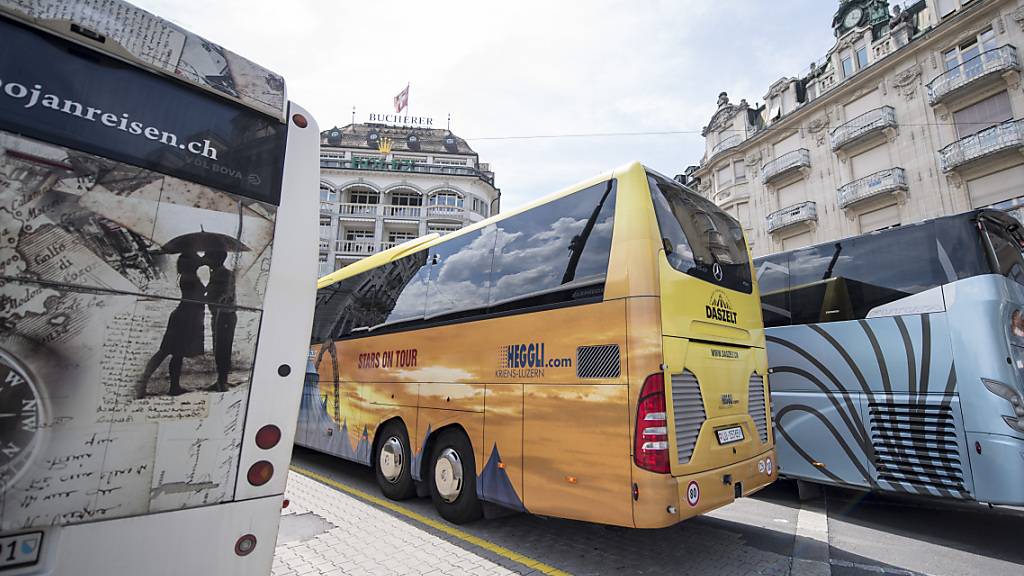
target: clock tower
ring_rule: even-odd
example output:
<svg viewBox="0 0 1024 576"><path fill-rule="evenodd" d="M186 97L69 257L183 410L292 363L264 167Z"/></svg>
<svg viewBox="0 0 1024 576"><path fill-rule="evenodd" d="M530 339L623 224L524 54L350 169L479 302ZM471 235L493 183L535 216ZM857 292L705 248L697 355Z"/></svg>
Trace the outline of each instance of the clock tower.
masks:
<svg viewBox="0 0 1024 576"><path fill-rule="evenodd" d="M880 28L888 23L890 17L888 0L840 0L840 5L833 19L832 27L837 38L842 36L851 30L860 27L871 27L875 32L876 36L883 32Z"/></svg>

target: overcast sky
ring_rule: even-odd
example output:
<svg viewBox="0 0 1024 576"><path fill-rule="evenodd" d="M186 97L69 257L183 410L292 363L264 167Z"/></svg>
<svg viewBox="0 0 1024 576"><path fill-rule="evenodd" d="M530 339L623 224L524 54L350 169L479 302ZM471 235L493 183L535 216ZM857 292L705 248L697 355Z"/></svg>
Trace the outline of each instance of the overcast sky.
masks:
<svg viewBox="0 0 1024 576"><path fill-rule="evenodd" d="M392 112L392 98L410 82L410 114L432 116L442 127L451 112L453 133L465 138L495 172L504 207L509 208L629 161L639 160L670 177L699 162L704 146L699 131L714 113L718 92L726 90L734 103L745 97L752 105L761 101L770 84L781 77L802 74L833 45L831 18L838 4L835 0L555 0L461 1L289 0L132 0L139 5L285 76L290 98L310 110L322 129L349 124L353 105L359 122L370 112ZM572 138L495 139L520 136L658 131L695 130L693 134Z"/></svg>

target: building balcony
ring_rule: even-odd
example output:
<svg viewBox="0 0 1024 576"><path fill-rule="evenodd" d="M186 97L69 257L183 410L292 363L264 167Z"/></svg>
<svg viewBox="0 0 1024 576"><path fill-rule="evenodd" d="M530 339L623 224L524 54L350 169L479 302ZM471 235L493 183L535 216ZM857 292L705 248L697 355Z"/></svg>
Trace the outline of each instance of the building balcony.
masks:
<svg viewBox="0 0 1024 576"><path fill-rule="evenodd" d="M734 134L722 140L710 149L707 157L709 161L717 155L738 146L743 142L743 138L738 134Z"/></svg>
<svg viewBox="0 0 1024 576"><path fill-rule="evenodd" d="M466 166L456 166L440 164L429 164L397 159L388 160L381 158L371 158L339 159L322 157L319 164L322 169L397 172L475 177L480 179L492 186L494 185L494 173Z"/></svg>
<svg viewBox="0 0 1024 576"><path fill-rule="evenodd" d="M812 201L806 201L769 214L767 218L767 229L768 233L774 233L798 224L813 224L817 222L817 216L816 203Z"/></svg>
<svg viewBox="0 0 1024 576"><path fill-rule="evenodd" d="M798 149L780 156L766 163L762 169L762 182L766 185L797 174L805 175L810 167L810 152L806 149Z"/></svg>
<svg viewBox="0 0 1024 576"><path fill-rule="evenodd" d="M742 200L746 200L750 198L750 193L746 186L741 183L730 186L721 190L712 195L712 200L718 207L723 207Z"/></svg>
<svg viewBox="0 0 1024 576"><path fill-rule="evenodd" d="M941 74L928 83L927 87L930 104L934 106L949 100L967 90L988 85L992 82L997 81L1008 74L1021 71L1016 48L1010 44L984 52L952 69Z"/></svg>
<svg viewBox="0 0 1024 576"><path fill-rule="evenodd" d="M375 218L380 215L380 211L381 205L375 204L347 203L334 203L335 212L340 218L352 217L360 219Z"/></svg>
<svg viewBox="0 0 1024 576"><path fill-rule="evenodd" d="M377 252L379 247L377 243L371 240L340 240L336 242L336 255L344 257L363 257L371 255Z"/></svg>
<svg viewBox="0 0 1024 576"><path fill-rule="evenodd" d="M948 173L987 157L1010 151L1024 151L1024 120L1011 120L984 130L953 143L945 147L939 151L940 161L943 172Z"/></svg>
<svg viewBox="0 0 1024 576"><path fill-rule="evenodd" d="M418 220L423 217L424 206L415 206L383 205L383 217L388 218Z"/></svg>
<svg viewBox="0 0 1024 576"><path fill-rule="evenodd" d="M845 209L863 201L889 194L897 194L908 191L908 186L904 169L897 167L872 174L844 185L838 189L838 199L840 208Z"/></svg>
<svg viewBox="0 0 1024 576"><path fill-rule="evenodd" d="M426 216L428 220L445 220L464 221L466 218L466 212L463 207L453 206L427 206L426 210L427 214Z"/></svg>
<svg viewBox="0 0 1024 576"><path fill-rule="evenodd" d="M837 152L847 147L869 138L895 129L897 125L895 111L892 106L883 106L861 115L839 126L832 131L831 136L832 150Z"/></svg>

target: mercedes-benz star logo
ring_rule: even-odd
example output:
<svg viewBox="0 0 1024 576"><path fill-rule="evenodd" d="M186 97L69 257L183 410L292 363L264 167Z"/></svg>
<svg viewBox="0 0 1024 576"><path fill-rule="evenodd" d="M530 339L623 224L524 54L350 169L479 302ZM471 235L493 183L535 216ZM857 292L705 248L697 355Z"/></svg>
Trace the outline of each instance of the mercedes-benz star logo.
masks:
<svg viewBox="0 0 1024 576"><path fill-rule="evenodd" d="M721 267L719 263L715 262L712 269L714 278L718 281L722 281L723 277L723 272Z"/></svg>

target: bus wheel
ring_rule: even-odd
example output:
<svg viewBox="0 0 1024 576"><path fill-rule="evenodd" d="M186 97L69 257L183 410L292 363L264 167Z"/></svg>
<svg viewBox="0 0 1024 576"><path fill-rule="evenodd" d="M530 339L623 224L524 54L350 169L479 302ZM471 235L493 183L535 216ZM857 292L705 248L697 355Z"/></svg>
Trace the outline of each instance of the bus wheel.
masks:
<svg viewBox="0 0 1024 576"><path fill-rule="evenodd" d="M440 515L450 522L457 524L467 523L479 519L482 514L482 507L476 493L476 474L475 461L469 440L460 430L452 429L441 433L433 445L431 464L431 470L428 475L432 500Z"/></svg>
<svg viewBox="0 0 1024 576"><path fill-rule="evenodd" d="M412 459L407 432L401 422L394 421L387 424L381 431L380 441L374 467L377 482L385 496L394 500L400 500L409 498L415 495L415 487L411 474Z"/></svg>

